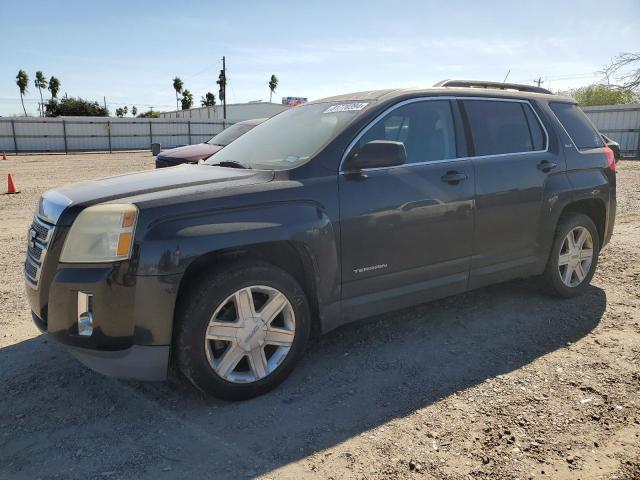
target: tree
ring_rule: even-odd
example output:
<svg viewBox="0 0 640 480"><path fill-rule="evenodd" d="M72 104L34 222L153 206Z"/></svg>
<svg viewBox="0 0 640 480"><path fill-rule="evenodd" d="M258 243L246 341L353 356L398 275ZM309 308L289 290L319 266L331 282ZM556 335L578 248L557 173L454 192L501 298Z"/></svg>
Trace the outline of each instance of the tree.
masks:
<svg viewBox="0 0 640 480"><path fill-rule="evenodd" d="M210 107L215 106L215 95L211 92L207 92L206 95L201 98L201 103L202 107Z"/></svg>
<svg viewBox="0 0 640 480"><path fill-rule="evenodd" d="M216 82L219 86L219 93L218 97L221 102L225 103L226 97L226 87L228 82L227 81L226 74L224 69L220 70L220 71L218 80Z"/></svg>
<svg viewBox="0 0 640 480"><path fill-rule="evenodd" d="M44 116L44 103L42 94L42 90L47 88L48 83L42 71L37 71L35 77L34 84L36 88L38 88L40 94L41 100L39 107L41 117Z"/></svg>
<svg viewBox="0 0 640 480"><path fill-rule="evenodd" d="M176 109L179 110L179 94L182 93L184 84L183 85L183 81L178 77L173 78L173 87L175 91L176 95Z"/></svg>
<svg viewBox="0 0 640 480"><path fill-rule="evenodd" d="M23 70L19 70L19 71L16 77L16 83L19 88L22 105L25 116L27 116L26 109L25 109L23 97L28 91L28 87L29 81L28 74Z"/></svg>
<svg viewBox="0 0 640 480"><path fill-rule="evenodd" d="M270 103L272 100L272 96L278 86L278 78L274 75L272 74L268 84L270 91Z"/></svg>
<svg viewBox="0 0 640 480"><path fill-rule="evenodd" d="M85 100L81 98L66 97L66 96L59 100L54 98L49 100L45 106L45 116L49 117L68 116L99 116L103 117L109 115L109 111L98 103Z"/></svg>
<svg viewBox="0 0 640 480"><path fill-rule="evenodd" d="M124 106L122 110L123 110L124 115L126 116L128 112L128 107L126 106Z"/></svg>
<svg viewBox="0 0 640 480"><path fill-rule="evenodd" d="M132 116L136 116L138 111L136 106L132 106L131 110Z"/></svg>
<svg viewBox="0 0 640 480"><path fill-rule="evenodd" d="M181 102L183 111L184 110L189 109L192 107L193 103L193 96L191 92L187 89L186 88L183 92Z"/></svg>
<svg viewBox="0 0 640 480"><path fill-rule="evenodd" d="M58 98L57 97L61 85L59 80L55 76L51 76L48 83L49 83L48 89L51 93L52 99Z"/></svg>
<svg viewBox="0 0 640 480"><path fill-rule="evenodd" d="M149 111L142 113L138 115L138 118L158 118L160 117L160 113L156 111L150 110Z"/></svg>
<svg viewBox="0 0 640 480"><path fill-rule="evenodd" d="M117 117L121 118L123 117L125 113L123 108L122 107L118 107L117 109L116 107L115 113Z"/></svg>
<svg viewBox="0 0 640 480"><path fill-rule="evenodd" d="M640 88L640 53L622 53L613 59L610 65L606 66L600 73L606 77L608 84L613 78L616 87L625 90L635 90Z"/></svg>
<svg viewBox="0 0 640 480"><path fill-rule="evenodd" d="M577 88L566 93L573 98L582 106L607 105L635 103L640 101L640 95L629 89L622 89L615 86L597 85L589 85L591 86Z"/></svg>

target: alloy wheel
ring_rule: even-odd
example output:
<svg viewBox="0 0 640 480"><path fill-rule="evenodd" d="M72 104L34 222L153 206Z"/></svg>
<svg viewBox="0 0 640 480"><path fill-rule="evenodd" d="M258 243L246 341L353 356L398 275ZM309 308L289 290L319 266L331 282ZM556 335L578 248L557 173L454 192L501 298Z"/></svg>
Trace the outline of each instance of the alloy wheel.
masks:
<svg viewBox="0 0 640 480"><path fill-rule="evenodd" d="M248 383L258 381L273 372L282 362L290 351L295 335L295 315L292 305L283 293L269 286L257 285L240 289L225 299L216 309L209 322L205 335L205 349L207 358L211 367L221 378L234 383Z"/></svg>
<svg viewBox="0 0 640 480"><path fill-rule="evenodd" d="M564 284L569 287L575 287L581 284L589 272L593 259L593 239L588 229L581 226L573 228L564 239L560 250L558 264L558 271L561 279Z"/></svg>

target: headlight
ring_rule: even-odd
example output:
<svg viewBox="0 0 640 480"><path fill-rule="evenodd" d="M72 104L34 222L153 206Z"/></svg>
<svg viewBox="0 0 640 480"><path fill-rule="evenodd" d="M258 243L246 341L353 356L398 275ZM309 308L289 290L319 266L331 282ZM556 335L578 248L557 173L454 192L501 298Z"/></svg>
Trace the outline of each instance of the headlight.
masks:
<svg viewBox="0 0 640 480"><path fill-rule="evenodd" d="M93 263L110 262L129 259L131 252L138 211L136 206L129 204L107 204L88 207L80 213L74 222L65 241L60 260L61 262L78 263Z"/></svg>

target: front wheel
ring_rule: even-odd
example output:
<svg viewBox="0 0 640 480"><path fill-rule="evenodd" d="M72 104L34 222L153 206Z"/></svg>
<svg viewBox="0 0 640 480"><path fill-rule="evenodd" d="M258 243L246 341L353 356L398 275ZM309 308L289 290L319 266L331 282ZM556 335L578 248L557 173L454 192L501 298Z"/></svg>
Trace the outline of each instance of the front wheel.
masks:
<svg viewBox="0 0 640 480"><path fill-rule="evenodd" d="M575 213L569 213L561 217L559 221L547 266L543 275L544 285L550 293L564 297L571 297L582 293L588 286L596 270L600 244L598 232L591 218L583 214Z"/></svg>
<svg viewBox="0 0 640 480"><path fill-rule="evenodd" d="M177 317L175 350L178 367L197 388L220 398L234 400L247 399L270 391L286 378L304 352L310 333L310 314L307 300L300 286L291 276L282 270L266 263L243 263L233 265L202 280L182 302Z"/></svg>

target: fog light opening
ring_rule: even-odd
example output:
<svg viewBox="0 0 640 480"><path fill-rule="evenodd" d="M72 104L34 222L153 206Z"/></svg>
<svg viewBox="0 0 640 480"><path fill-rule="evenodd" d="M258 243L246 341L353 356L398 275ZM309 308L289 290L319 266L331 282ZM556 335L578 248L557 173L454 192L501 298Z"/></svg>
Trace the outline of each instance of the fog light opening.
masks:
<svg viewBox="0 0 640 480"><path fill-rule="evenodd" d="M78 291L78 314L77 318L78 328L78 334L81 336L91 336L93 332L93 294L84 292Z"/></svg>

